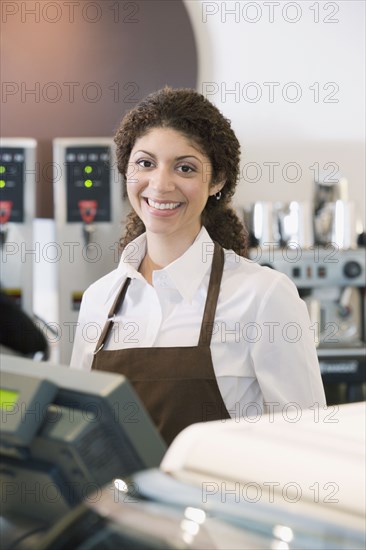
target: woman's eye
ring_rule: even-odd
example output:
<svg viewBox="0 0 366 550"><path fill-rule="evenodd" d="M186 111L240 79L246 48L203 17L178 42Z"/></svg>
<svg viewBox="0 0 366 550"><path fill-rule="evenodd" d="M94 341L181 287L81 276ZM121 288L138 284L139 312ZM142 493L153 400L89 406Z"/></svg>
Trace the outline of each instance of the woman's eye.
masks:
<svg viewBox="0 0 366 550"><path fill-rule="evenodd" d="M136 164L144 168L149 168L153 165L152 161L144 159L140 159L142 160L138 160Z"/></svg>
<svg viewBox="0 0 366 550"><path fill-rule="evenodd" d="M184 173L190 173L196 171L190 166L186 165L182 165L178 167L178 171L179 170Z"/></svg>

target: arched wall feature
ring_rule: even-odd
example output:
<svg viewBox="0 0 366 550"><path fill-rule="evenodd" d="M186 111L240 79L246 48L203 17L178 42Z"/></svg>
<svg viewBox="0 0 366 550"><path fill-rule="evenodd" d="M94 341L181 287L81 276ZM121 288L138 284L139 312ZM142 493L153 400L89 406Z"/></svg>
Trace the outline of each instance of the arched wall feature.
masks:
<svg viewBox="0 0 366 550"><path fill-rule="evenodd" d="M7 2L3 4L1 29L2 33L1 73L2 81L1 135L5 137L34 137L38 142L37 199L37 212L39 217L52 217L52 139L56 137L112 136L124 113L147 94L167 84L173 87L196 87L197 71L197 51L191 23L184 3L180 0L93 1L80 0L76 2Z"/></svg>

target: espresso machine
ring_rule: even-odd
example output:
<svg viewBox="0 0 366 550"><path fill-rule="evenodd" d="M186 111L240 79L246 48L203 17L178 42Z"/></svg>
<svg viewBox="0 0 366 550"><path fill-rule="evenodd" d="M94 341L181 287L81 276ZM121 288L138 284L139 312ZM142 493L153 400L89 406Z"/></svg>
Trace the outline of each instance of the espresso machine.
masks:
<svg viewBox="0 0 366 550"><path fill-rule="evenodd" d="M251 236L251 245L249 257L253 260L282 272L292 279L308 308L313 333L328 404L336 404L366 400L366 249L357 245L357 236L354 212L356 206L348 200L347 181L342 177L337 184L328 185L316 181L313 205L309 207L309 203L257 203L245 212L245 220Z"/></svg>

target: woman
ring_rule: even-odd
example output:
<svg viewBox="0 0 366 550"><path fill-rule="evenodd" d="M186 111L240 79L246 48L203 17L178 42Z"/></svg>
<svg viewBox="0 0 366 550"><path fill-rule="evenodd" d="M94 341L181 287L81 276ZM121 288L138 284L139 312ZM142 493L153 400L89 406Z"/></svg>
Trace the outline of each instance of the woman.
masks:
<svg viewBox="0 0 366 550"><path fill-rule="evenodd" d="M115 137L118 165L132 208L121 244L123 250L118 268L92 285L83 296L71 365L76 368L112 371L127 375L168 444L186 426L199 421L258 416L264 411L288 411L289 402L296 407L308 408L316 403L325 404L324 393L307 311L293 283L284 275L245 259L247 237L243 226L230 206L239 173L240 146L228 120L205 98L192 90L166 88L149 96L125 116ZM88 340L84 329L89 322L104 327L98 342Z"/></svg>

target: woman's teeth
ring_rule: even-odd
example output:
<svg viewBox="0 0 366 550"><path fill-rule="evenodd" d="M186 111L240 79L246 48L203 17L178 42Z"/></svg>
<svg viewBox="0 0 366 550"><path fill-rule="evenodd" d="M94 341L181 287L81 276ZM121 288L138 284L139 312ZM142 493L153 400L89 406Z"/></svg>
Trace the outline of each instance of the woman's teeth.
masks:
<svg viewBox="0 0 366 550"><path fill-rule="evenodd" d="M149 206L158 209L163 210L167 209L172 210L179 207L182 204L179 202L173 203L158 203L148 198L147 201Z"/></svg>

